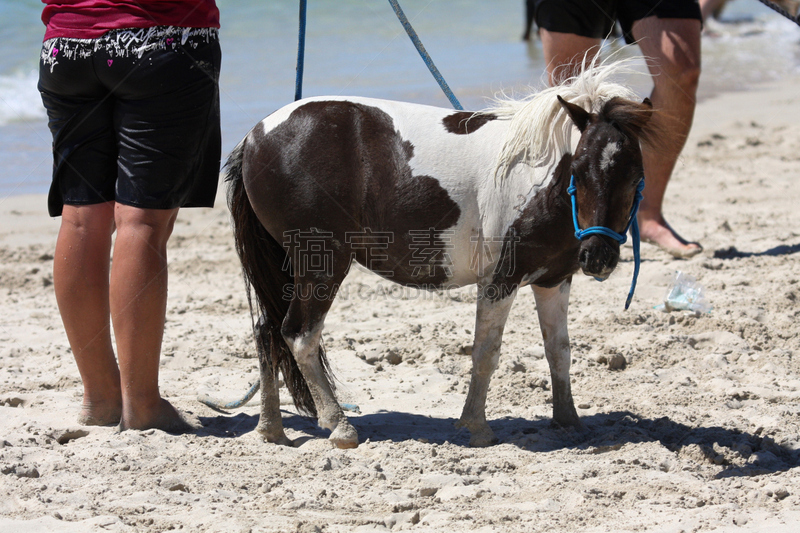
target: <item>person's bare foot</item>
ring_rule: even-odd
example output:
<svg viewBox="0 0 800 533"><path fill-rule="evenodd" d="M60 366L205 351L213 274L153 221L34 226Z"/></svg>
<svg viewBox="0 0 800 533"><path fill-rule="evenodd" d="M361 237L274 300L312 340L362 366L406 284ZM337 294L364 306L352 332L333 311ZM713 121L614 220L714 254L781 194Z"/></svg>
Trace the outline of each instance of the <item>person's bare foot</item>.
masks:
<svg viewBox="0 0 800 533"><path fill-rule="evenodd" d="M193 431L197 428L193 425L176 409L166 400L162 398L158 402L153 408L147 409L129 409L130 413L123 412L119 425L120 432L130 429L142 430L151 429L158 429L169 433L176 434L185 433Z"/></svg>
<svg viewBox="0 0 800 533"><path fill-rule="evenodd" d="M690 258L702 252L703 248L699 243L687 241L683 238L665 221L663 217L659 219L643 219L640 217L638 221L641 240L650 244L654 244L674 257L679 258Z"/></svg>
<svg viewBox="0 0 800 533"><path fill-rule="evenodd" d="M122 409L121 402L116 402L96 404L84 402L82 406L81 411L78 417L78 423L82 425L95 426L111 426L116 425L120 422Z"/></svg>

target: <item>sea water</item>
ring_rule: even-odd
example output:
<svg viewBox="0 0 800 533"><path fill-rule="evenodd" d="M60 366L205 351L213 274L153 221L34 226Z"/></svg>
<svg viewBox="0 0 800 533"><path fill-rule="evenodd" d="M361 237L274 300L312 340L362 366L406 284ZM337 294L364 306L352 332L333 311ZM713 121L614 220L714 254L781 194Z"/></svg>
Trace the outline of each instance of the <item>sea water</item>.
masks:
<svg viewBox="0 0 800 533"><path fill-rule="evenodd" d="M403 100L448 107L450 103L438 87L386 0L309 0L303 95L354 95ZM445 79L466 109L478 109L499 92L515 94L543 85L544 62L539 41L523 42L524 0L400 0L401 6ZM294 99L297 46L298 6L297 0L217 0L221 11L223 62L220 84L223 142L223 158L258 120ZM40 20L42 4L33 0L0 0L0 197L0 201L13 201L13 195L47 192L53 160L50 151L51 139L36 85L39 53L44 28ZM720 92L745 89L755 84L796 74L800 65L800 28L754 0L735 0L727 6L722 23L712 22L708 25L713 34L703 36L703 71L700 90L701 99ZM629 81L644 97L651 90L647 76ZM618 43L610 43L607 49L618 49ZM638 49L623 52L634 56Z"/></svg>

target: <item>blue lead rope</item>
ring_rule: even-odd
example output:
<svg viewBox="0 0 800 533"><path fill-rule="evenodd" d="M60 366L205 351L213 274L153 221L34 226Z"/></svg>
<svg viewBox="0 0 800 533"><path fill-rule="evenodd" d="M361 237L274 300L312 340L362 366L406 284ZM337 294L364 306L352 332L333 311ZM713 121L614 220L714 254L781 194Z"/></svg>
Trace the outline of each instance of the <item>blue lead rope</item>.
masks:
<svg viewBox="0 0 800 533"><path fill-rule="evenodd" d="M298 44L295 91L295 101L302 99L302 89L304 65L305 33L306 33L306 17L307 0L300 0L299 11L299 21Z"/></svg>
<svg viewBox="0 0 800 533"><path fill-rule="evenodd" d="M638 223L636 219L636 212L632 214L633 220L630 231L631 231L633 252L634 256L634 270L631 287L628 295L626 299L625 310L629 308L632 300L639 272L641 260L640 257L640 237ZM644 187L644 180L642 180L639 187L637 189L636 211L638 211L638 204L641 200L642 196L641 192Z"/></svg>
<svg viewBox="0 0 800 533"><path fill-rule="evenodd" d="M458 100L453 93L430 57L397 1L398 0L388 0L402 25L431 73L455 109L459 110L463 110L463 108Z"/></svg>
<svg viewBox="0 0 800 533"><path fill-rule="evenodd" d="M428 54L418 36L405 15L397 0L388 0L409 37L431 73L455 109L463 110L462 106L448 85ZM300 0L299 13L299 25L295 93L295 101L302 99L302 88L304 64L305 35L306 31L306 14L307 0Z"/></svg>
<svg viewBox="0 0 800 533"><path fill-rule="evenodd" d="M625 309L627 310L632 300L636 285L640 267L640 237L637 216L639 205L643 197L642 192L645 185L644 177L638 184L632 208L630 213L628 222L624 230L621 234L614 231L609 228L601 226L595 226L582 230L580 229L577 216L576 188L574 182L574 174L571 178L567 191L571 199L572 211L572 215L575 231L575 237L581 241L592 235L605 235L615 240L621 245L627 241L627 233L630 228L631 232L635 266L630 290L626 300Z"/></svg>

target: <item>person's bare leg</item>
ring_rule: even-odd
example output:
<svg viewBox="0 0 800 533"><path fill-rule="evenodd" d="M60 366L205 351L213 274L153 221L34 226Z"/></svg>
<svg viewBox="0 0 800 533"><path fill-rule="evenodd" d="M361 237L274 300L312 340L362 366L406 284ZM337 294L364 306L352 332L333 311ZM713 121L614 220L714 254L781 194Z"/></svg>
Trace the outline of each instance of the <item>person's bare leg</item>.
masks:
<svg viewBox="0 0 800 533"><path fill-rule="evenodd" d="M119 373L111 341L109 318L109 266L111 239L114 228L114 202L100 204L80 206L64 205L54 260L54 289L64 328L82 379L84 391L79 423L87 425L113 425L119 423L122 407Z"/></svg>
<svg viewBox="0 0 800 533"><path fill-rule="evenodd" d="M653 77L654 87L651 97L654 107L668 115L663 124L673 139L660 150L644 148L643 155L646 184L643 200L639 208L638 221L642 239L657 245L676 257L689 257L700 252L703 248L697 243L689 242L672 229L663 216L662 207L666 188L675 165L691 128L696 102L696 94L700 72L701 24L699 20L683 19L660 19L656 17L649 17L634 23L632 31L644 55L648 58L648 66Z"/></svg>
<svg viewBox="0 0 800 533"><path fill-rule="evenodd" d="M585 56L588 63L590 63L599 50L601 40L567 33L553 32L540 28L539 33L542 42L544 58L547 69L550 84L554 85L579 73Z"/></svg>
<svg viewBox="0 0 800 533"><path fill-rule="evenodd" d="M157 428L169 431L182 431L190 429L170 403L160 397L158 380L161 345L164 331L167 297L167 267L166 246L179 209L165 210L144 209L118 204L115 213L117 232L111 269L110 286L110 300L111 316L115 334L121 379L122 411L120 430Z"/></svg>
<svg viewBox="0 0 800 533"><path fill-rule="evenodd" d="M719 13L715 13L722 7L726 0L700 0L699 4L701 10L702 18L705 22L713 13L715 16Z"/></svg>

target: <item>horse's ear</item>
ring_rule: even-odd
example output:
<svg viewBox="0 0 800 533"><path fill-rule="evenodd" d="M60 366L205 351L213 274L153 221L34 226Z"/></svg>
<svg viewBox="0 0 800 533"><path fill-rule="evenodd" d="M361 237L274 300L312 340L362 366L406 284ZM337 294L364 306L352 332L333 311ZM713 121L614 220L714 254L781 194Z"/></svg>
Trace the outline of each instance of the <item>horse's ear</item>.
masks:
<svg viewBox="0 0 800 533"><path fill-rule="evenodd" d="M586 110L576 104L568 102L559 95L556 96L558 100L580 132L583 132L588 124L590 115Z"/></svg>
<svg viewBox="0 0 800 533"><path fill-rule="evenodd" d="M648 97L645 97L642 103L648 109L644 110L646 111L646 117L645 122L649 122L653 115L653 105L651 101Z"/></svg>

